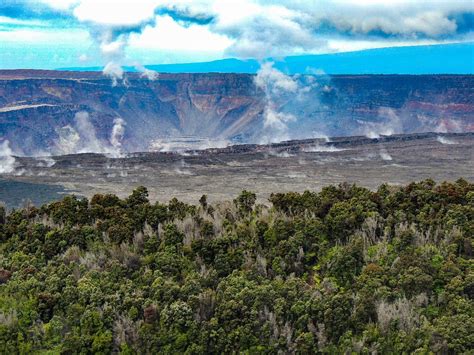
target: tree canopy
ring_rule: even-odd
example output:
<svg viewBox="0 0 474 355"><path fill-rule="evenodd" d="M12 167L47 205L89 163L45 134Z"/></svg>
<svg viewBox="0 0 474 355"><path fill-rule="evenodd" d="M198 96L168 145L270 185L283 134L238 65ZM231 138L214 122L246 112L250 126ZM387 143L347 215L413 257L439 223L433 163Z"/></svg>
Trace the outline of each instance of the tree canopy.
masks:
<svg viewBox="0 0 474 355"><path fill-rule="evenodd" d="M376 192L354 185L329 186L318 192L271 194L269 206L258 204L254 193L245 190L231 202L211 204L205 195L193 206L174 199L166 203L150 203L146 187L138 187L126 200L110 195L97 195L89 200L67 195L63 200L37 208L30 206L7 213L0 207L0 353L154 353L348 353L468 353L474 350L474 276L472 243L474 231L474 185L461 179L452 183L427 180L401 187L382 185Z"/></svg>

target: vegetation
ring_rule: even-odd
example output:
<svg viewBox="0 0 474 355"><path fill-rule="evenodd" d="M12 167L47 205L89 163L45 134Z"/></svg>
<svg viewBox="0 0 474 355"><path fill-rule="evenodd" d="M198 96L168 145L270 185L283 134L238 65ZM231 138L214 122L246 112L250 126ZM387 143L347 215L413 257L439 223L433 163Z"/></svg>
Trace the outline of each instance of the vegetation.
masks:
<svg viewBox="0 0 474 355"><path fill-rule="evenodd" d="M347 352L376 353L472 353L474 341L474 278L472 240L474 229L474 185L464 180L436 185L433 181L428 180L402 187L382 185L376 192L347 184L326 187L319 193L277 193L270 197L271 207L256 204L255 194L245 191L232 202L211 205L204 195L195 207L173 199L167 204L149 203L147 190L140 186L124 201L113 195L96 195L90 201L69 196L60 201L38 208L32 206L6 214L3 208L0 213L0 354L42 352L49 353L217 353L342 353Z"/></svg>

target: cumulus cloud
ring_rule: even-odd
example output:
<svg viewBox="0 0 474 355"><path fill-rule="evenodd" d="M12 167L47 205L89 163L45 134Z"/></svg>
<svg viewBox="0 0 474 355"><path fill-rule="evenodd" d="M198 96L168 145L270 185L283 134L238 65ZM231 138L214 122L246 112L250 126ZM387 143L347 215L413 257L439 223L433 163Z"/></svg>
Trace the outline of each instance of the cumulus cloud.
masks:
<svg viewBox="0 0 474 355"><path fill-rule="evenodd" d="M73 14L79 21L88 22L105 26L118 27L136 26L153 18L155 10L158 4L156 0L119 1L109 0L83 0L76 2L77 6L73 9Z"/></svg>
<svg viewBox="0 0 474 355"><path fill-rule="evenodd" d="M122 66L125 60L125 50L128 45L129 38L132 33L140 33L147 24L153 24L155 20L155 12L159 4L158 0L139 0L135 1L125 0L120 1L104 0L100 1L94 0L43 0L43 2L55 9L66 12L77 21L87 26L90 34L96 43L106 64L103 70L104 75L111 77L113 85L117 85L118 81L123 79L124 74Z"/></svg>
<svg viewBox="0 0 474 355"><path fill-rule="evenodd" d="M417 1L397 0L389 2L378 0L366 0L360 1L338 0L334 1L324 0L318 2L293 0L231 0L227 1L211 0L123 0L119 1L105 0L42 0L48 5L58 10L66 11L78 21L90 26L91 32L97 39L104 53L123 51L127 44L131 33L141 34L145 28L152 28L160 26L157 17L170 16L177 23L197 28L204 27L211 32L227 38L227 53L241 57L253 57L260 58L302 52L314 52L330 49L330 40L347 38L372 41L394 39L405 41L459 39L461 35L473 32L472 17L474 10L474 2L467 0L421 0ZM163 39L156 38L157 43Z"/></svg>
<svg viewBox="0 0 474 355"><path fill-rule="evenodd" d="M168 14L161 14L156 16L156 22L154 26L146 26L141 33L135 33L131 34L129 42L131 48L135 49L167 51L196 52L210 52L221 53L228 47L235 42L223 34L219 34L212 31L209 24L191 23L184 23Z"/></svg>

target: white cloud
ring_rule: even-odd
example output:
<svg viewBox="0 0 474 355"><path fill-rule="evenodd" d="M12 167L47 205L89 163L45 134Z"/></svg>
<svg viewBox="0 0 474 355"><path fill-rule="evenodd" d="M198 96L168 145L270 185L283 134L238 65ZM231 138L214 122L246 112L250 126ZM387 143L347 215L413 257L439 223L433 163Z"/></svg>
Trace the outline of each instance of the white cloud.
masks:
<svg viewBox="0 0 474 355"><path fill-rule="evenodd" d="M456 32L457 26L455 21L447 18L441 12L431 11L423 13L416 17L408 18L404 21L404 26L405 30L416 32L424 33L429 36L436 37L445 34L451 34Z"/></svg>
<svg viewBox="0 0 474 355"><path fill-rule="evenodd" d="M211 32L208 26L203 26L196 24L192 24L188 26L184 26L176 21L168 15L162 16L157 16L155 26L147 26L142 33L135 33L130 36L129 44L131 48L138 49L143 49L145 48L154 49L188 51L222 52L233 43L227 36Z"/></svg>
<svg viewBox="0 0 474 355"><path fill-rule="evenodd" d="M73 12L77 19L80 21L90 22L101 25L120 26L131 26L139 24L154 17L154 11L157 6L157 1L155 0L118 1L114 0L82 0L77 7L75 7Z"/></svg>
<svg viewBox="0 0 474 355"><path fill-rule="evenodd" d="M71 7L79 2L79 0L40 0L40 1L53 8L59 10L67 10L71 8Z"/></svg>
<svg viewBox="0 0 474 355"><path fill-rule="evenodd" d="M86 54L80 54L78 57L78 58L81 63L86 62L90 60L89 56Z"/></svg>
<svg viewBox="0 0 474 355"><path fill-rule="evenodd" d="M313 1L291 0L107 0L40 0L53 8L69 13L77 20L87 25L106 61L123 61L128 44L138 50L148 49L191 53L208 52L220 57L224 53L230 56L264 58L270 56L283 56L293 54L338 51L340 46L335 45L335 41L357 41L351 47L370 48L392 45L394 42L420 44L424 41L438 42L459 40L466 35L468 25L458 19L465 13L474 14L474 1L470 0L391 0L325 0ZM202 23L204 18L213 18L209 23Z"/></svg>
<svg viewBox="0 0 474 355"><path fill-rule="evenodd" d="M118 39L110 41L103 41L100 45L100 49L101 51L105 56L112 57L120 56L122 54L123 50L126 45L126 41L124 38L120 37Z"/></svg>
<svg viewBox="0 0 474 355"><path fill-rule="evenodd" d="M81 29L70 29L66 30L48 29L32 29L27 28L23 29L16 29L9 31L0 31L0 42L5 43L10 42L14 43L43 44L56 45L60 43L69 46L75 45L79 43L89 42L90 38L88 32Z"/></svg>
<svg viewBox="0 0 474 355"><path fill-rule="evenodd" d="M337 38L335 39L327 39L327 48L324 48L324 52L336 53L341 52L347 52L358 51L368 49L372 49L388 47L417 46L415 45L432 45L440 42L432 39L406 41L398 40L353 40ZM442 41L442 43L450 43L452 42L446 41Z"/></svg>
<svg viewBox="0 0 474 355"><path fill-rule="evenodd" d="M25 20L13 18L5 16L0 16L0 25L9 25L30 26L48 26L49 24L43 21L35 20Z"/></svg>

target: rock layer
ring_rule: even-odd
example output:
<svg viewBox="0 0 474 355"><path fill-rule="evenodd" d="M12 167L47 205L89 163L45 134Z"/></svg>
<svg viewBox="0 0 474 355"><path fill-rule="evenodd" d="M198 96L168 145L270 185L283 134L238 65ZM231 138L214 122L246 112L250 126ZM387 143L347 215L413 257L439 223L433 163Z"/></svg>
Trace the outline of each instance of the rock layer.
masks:
<svg viewBox="0 0 474 355"><path fill-rule="evenodd" d="M123 146L126 151L147 150L155 139L186 136L206 137L248 142L258 142L259 133L263 130L264 111L267 103L262 91L255 86L253 74L161 74L157 80L151 81L135 73L127 73L125 81L113 86L111 81L98 72L75 72L15 70L0 72L0 137L8 139L15 152L29 155L47 151L57 153L58 132L65 126L74 126L77 112L87 112L98 139L106 143L110 140L114 119L120 116L126 123ZM290 138L304 138L317 135L341 135L418 132L423 131L457 132L474 130L474 77L459 75L428 75L418 76L390 75L344 76L320 77L321 85L314 86L302 101L290 96L278 109L293 114L297 119L289 124Z"/></svg>

